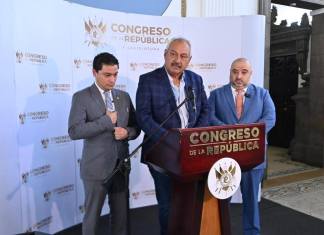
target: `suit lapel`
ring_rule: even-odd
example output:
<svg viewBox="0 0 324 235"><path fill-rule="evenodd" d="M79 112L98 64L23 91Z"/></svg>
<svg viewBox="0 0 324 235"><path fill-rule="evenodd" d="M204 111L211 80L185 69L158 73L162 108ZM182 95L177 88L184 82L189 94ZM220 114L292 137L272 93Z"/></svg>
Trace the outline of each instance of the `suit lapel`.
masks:
<svg viewBox="0 0 324 235"><path fill-rule="evenodd" d="M120 109L121 103L120 103L121 101L119 93L116 89L112 89L111 91L112 95L115 108L116 111L119 111Z"/></svg>
<svg viewBox="0 0 324 235"><path fill-rule="evenodd" d="M158 73L160 77L161 81L162 88L163 87L167 87L165 96L170 97L170 100L171 110L175 110L177 106L176 103L173 91L170 83L169 78L166 71L164 67L160 68L163 70L161 73ZM179 115L177 112L176 114L180 121L180 119Z"/></svg>
<svg viewBox="0 0 324 235"><path fill-rule="evenodd" d="M249 97L245 97L243 111L242 117L244 117L248 111L251 106L252 100L252 99L254 95L253 89L251 89L251 86L249 86L246 92L246 94L249 94Z"/></svg>
<svg viewBox="0 0 324 235"><path fill-rule="evenodd" d="M195 89L197 88L192 86L195 84L193 84L192 79L189 74L189 73L186 72L186 70L184 71L185 77L184 75L185 87L185 91L188 87L192 87L194 89Z"/></svg>
<svg viewBox="0 0 324 235"><path fill-rule="evenodd" d="M91 97L92 97L94 101L98 106L101 110L105 110L106 109L104 101L101 94L100 93L100 92L94 83L90 88Z"/></svg>
<svg viewBox="0 0 324 235"><path fill-rule="evenodd" d="M229 105L229 106L235 117L237 117L236 114L236 109L234 100L232 91L231 86L229 83L227 86L226 84L225 91L225 98Z"/></svg>

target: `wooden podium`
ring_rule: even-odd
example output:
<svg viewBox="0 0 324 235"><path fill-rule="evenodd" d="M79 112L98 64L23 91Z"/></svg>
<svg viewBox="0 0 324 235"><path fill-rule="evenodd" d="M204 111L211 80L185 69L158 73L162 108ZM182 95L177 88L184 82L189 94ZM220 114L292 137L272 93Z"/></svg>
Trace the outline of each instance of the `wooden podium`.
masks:
<svg viewBox="0 0 324 235"><path fill-rule="evenodd" d="M173 178L171 210L170 211L168 235L231 235L229 218L227 200L218 200L211 195L206 185L206 178L209 171L213 164L218 160L224 157L229 157L235 159L239 164L242 171L251 169L264 161L265 141L265 124L256 124L217 126L198 128L174 129L169 130L148 152L145 157L145 161L160 169Z"/></svg>

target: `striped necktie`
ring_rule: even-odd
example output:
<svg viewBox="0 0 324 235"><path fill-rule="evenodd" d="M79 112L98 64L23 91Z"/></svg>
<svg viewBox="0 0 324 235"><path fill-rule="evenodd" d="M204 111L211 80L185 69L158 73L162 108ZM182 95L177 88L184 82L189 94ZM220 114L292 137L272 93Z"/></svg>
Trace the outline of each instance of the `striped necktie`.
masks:
<svg viewBox="0 0 324 235"><path fill-rule="evenodd" d="M104 91L106 105L106 109L111 112L114 112L115 110L115 109L112 99L111 91L106 91L105 93Z"/></svg>

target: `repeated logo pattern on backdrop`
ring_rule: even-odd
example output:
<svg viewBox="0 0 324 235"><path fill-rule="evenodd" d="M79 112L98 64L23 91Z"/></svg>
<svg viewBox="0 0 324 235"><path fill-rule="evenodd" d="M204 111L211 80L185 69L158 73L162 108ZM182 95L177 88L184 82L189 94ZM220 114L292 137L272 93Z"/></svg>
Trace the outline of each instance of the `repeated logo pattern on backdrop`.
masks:
<svg viewBox="0 0 324 235"><path fill-rule="evenodd" d="M264 18L260 16L201 19L152 16L129 14L85 7L64 1L35 0L19 2L16 0L16 6L14 30L15 40L13 56L15 65L14 79L15 83L18 147L20 173L18 182L21 198L21 212L22 230L17 232L38 230L48 233L54 233L68 227L81 222L84 210L83 201L84 197L79 172L79 164L82 148L82 141L72 141L67 134L67 125L72 93L92 84L94 80L91 71L93 57L100 52L107 51L116 55L120 62L120 69L116 87L128 92L134 101L139 75L163 66L163 54L166 46L172 37L182 36L188 38L192 44L192 59L188 68L202 75L207 95L213 89L228 82L229 65L235 57L244 56L250 58L254 67L255 83L262 85L263 69L263 43L263 35L247 39L248 35L257 35L264 30ZM132 168L130 180L130 204L131 208L155 204L155 192L152 179L145 165L140 163L139 151L132 160ZM130 143L131 150L141 143L143 134L138 139ZM102 213L109 212L107 204ZM240 29L247 34L239 34ZM21 227L13 223L13 228ZM233 45L230 49L225 45Z"/></svg>

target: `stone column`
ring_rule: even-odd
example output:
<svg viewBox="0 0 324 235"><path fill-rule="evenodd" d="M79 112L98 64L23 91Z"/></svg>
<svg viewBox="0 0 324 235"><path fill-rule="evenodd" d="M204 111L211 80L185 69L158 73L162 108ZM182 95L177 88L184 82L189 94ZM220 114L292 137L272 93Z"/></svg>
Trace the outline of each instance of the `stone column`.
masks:
<svg viewBox="0 0 324 235"><path fill-rule="evenodd" d="M187 15L187 0L181 0L181 17L186 17Z"/></svg>
<svg viewBox="0 0 324 235"><path fill-rule="evenodd" d="M307 153L307 163L317 166L324 167L324 42L324 8L318 10L312 11L311 14L313 17L312 23L311 46L310 71L311 75L310 80L310 108L309 119L310 117L309 126L310 124L309 135Z"/></svg>
<svg viewBox="0 0 324 235"><path fill-rule="evenodd" d="M298 93L292 97L296 104L295 134L291 142L289 149L292 160L306 163L311 164L308 160L307 152L309 148L309 142L310 120L311 122L310 113L310 103L309 92L310 88L306 86L298 89Z"/></svg>

